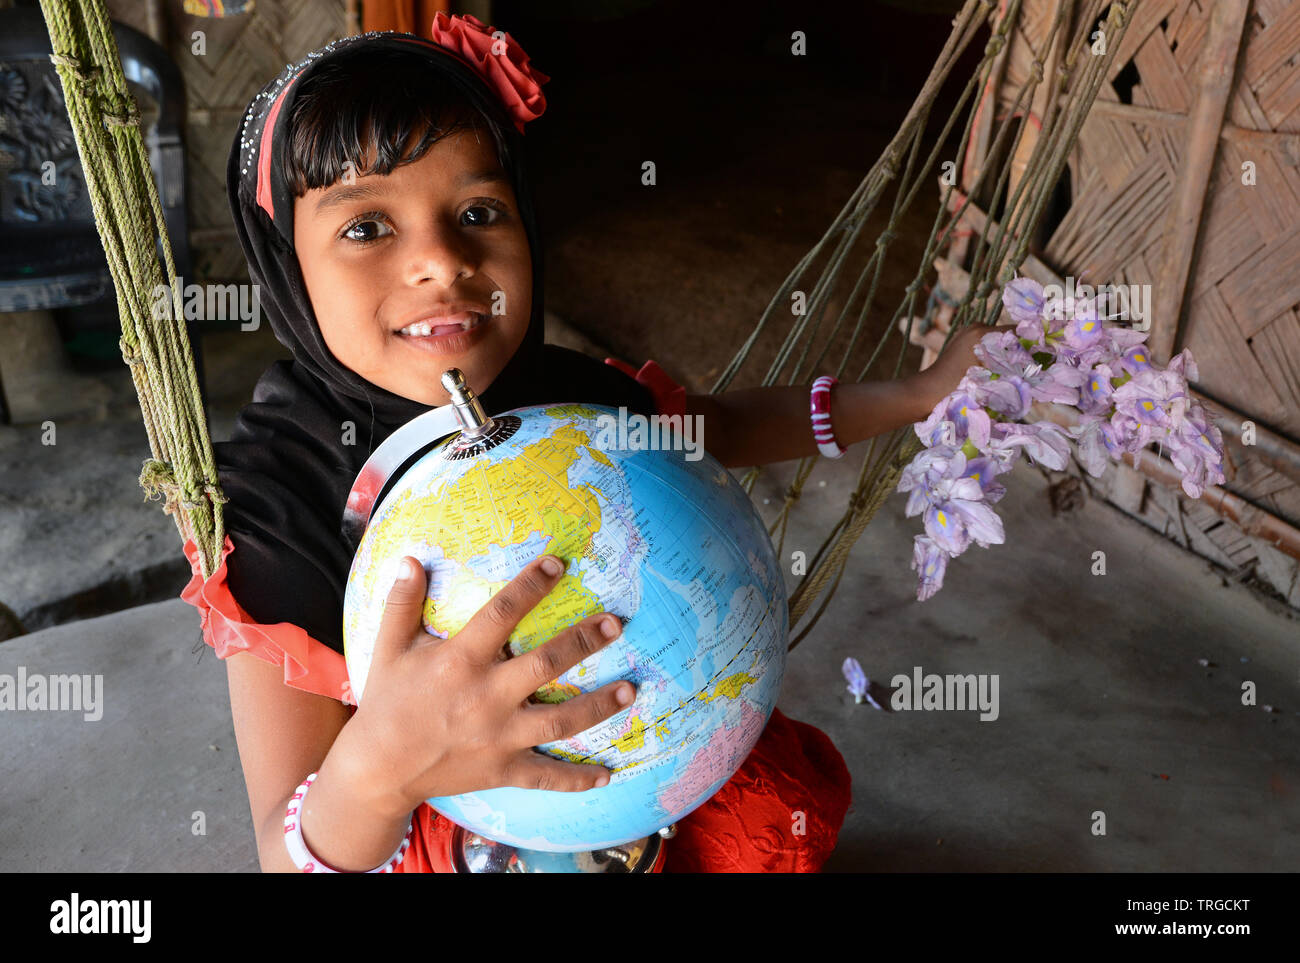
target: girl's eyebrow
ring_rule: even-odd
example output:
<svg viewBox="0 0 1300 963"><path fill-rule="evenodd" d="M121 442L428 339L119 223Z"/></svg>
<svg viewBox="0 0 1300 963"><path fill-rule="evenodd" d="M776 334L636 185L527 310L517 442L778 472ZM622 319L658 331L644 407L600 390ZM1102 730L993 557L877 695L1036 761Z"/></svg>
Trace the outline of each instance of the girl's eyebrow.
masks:
<svg viewBox="0 0 1300 963"><path fill-rule="evenodd" d="M506 185L510 183L505 174L500 168L489 168L480 170L468 171L457 180L457 186L461 188L480 183L494 182Z"/></svg>
<svg viewBox="0 0 1300 963"><path fill-rule="evenodd" d="M385 192L375 184L364 184L338 188L328 192L319 199L314 209L314 213L319 215L335 207L352 200L369 198L381 195Z"/></svg>
<svg viewBox="0 0 1300 963"><path fill-rule="evenodd" d="M335 188L325 193L316 203L314 213L319 215L349 201L382 196L385 192L376 182ZM458 188L462 189L468 186L481 183L497 183L508 186L510 182L503 171L499 168L466 171L456 182Z"/></svg>

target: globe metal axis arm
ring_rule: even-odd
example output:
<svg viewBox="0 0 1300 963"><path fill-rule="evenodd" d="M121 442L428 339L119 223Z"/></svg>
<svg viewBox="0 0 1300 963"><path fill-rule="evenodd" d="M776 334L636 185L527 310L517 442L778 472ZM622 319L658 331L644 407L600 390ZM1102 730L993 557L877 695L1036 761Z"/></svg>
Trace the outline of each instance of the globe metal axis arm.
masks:
<svg viewBox="0 0 1300 963"><path fill-rule="evenodd" d="M389 478L413 453L459 430L468 440L487 434L495 426L493 421L486 413L458 367L443 372L440 380L452 399L450 404L435 408L413 419L391 434L371 455L355 479L348 496L343 514L341 530L344 537L354 550L359 545L379 498Z"/></svg>

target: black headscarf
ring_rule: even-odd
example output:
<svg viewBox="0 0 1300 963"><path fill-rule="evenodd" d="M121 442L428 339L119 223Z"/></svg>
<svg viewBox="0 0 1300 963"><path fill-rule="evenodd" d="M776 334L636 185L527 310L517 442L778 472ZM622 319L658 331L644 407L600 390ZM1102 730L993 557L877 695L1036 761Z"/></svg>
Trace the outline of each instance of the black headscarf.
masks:
<svg viewBox="0 0 1300 963"><path fill-rule="evenodd" d="M227 498L225 521L234 549L227 559L227 582L237 602L260 624L291 623L342 653L342 606L353 552L340 531L347 493L367 457L399 426L431 408L374 385L340 363L325 346L293 249L293 201L283 171L293 104L306 76L325 60L361 45L424 53L449 85L500 126L508 147L506 164L530 246L533 272L532 311L523 343L501 373L479 396L489 416L527 405L575 401L618 406L649 415L656 411L649 391L621 371L577 352L544 343L542 250L532 195L523 165L523 140L502 103L467 60L440 45L409 33L372 32L335 41L287 68L252 100L228 159L228 197L253 284L259 285L260 307L277 339L291 352L294 360L275 362L256 383L252 403L240 410L230 441L215 445L220 481ZM343 445L344 422L355 424L356 444Z"/></svg>

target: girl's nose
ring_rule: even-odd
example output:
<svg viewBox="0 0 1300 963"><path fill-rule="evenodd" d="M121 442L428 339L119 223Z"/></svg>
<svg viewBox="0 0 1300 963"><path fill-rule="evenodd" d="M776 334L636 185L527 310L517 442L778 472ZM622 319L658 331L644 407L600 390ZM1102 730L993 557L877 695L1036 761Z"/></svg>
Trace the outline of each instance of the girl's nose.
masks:
<svg viewBox="0 0 1300 963"><path fill-rule="evenodd" d="M409 284L416 285L429 281L448 287L459 278L472 276L477 270L478 254L472 241L448 226L440 224L433 224L420 231L407 234L408 246L405 272Z"/></svg>

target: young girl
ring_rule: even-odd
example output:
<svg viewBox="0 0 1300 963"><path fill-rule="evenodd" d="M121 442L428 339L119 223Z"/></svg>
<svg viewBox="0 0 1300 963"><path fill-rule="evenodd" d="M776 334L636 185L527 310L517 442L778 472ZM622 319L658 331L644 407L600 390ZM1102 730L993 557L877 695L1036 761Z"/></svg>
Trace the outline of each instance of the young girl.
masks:
<svg viewBox="0 0 1300 963"><path fill-rule="evenodd" d="M632 683L619 681L555 707L531 704L528 694L610 641L600 628L617 618L597 612L522 657L504 660L503 647L515 624L559 582L541 557L500 589L459 634L434 643L420 625L427 578L413 559L391 589L362 708L350 696L342 650L342 601L353 552L339 531L347 493L362 464L390 433L428 408L449 403L439 375L459 367L489 414L549 402L583 401L646 414L703 415L705 448L729 469L799 458L921 421L974 362L975 331L962 332L926 372L896 381L839 385L833 389L833 430L810 420L807 385L690 396L651 361L640 369L544 344L541 243L522 156L524 124L545 110L541 75L507 34L502 42L476 19L437 15L431 41L407 34L374 33L338 40L286 70L253 99L228 162L228 195L252 279L276 338L293 353L262 375L228 442L216 445L228 532L218 569L204 582L193 542L185 546L195 574L181 596L200 610L205 639L227 663L233 719L264 871L448 871L451 824L423 803L426 798L504 786L583 792L609 781L605 768L550 759L531 747L577 733L622 710L635 696ZM825 733L775 712L740 770L715 796L677 824L678 835L665 844L667 871L817 871L833 848L849 802L849 771Z"/></svg>

